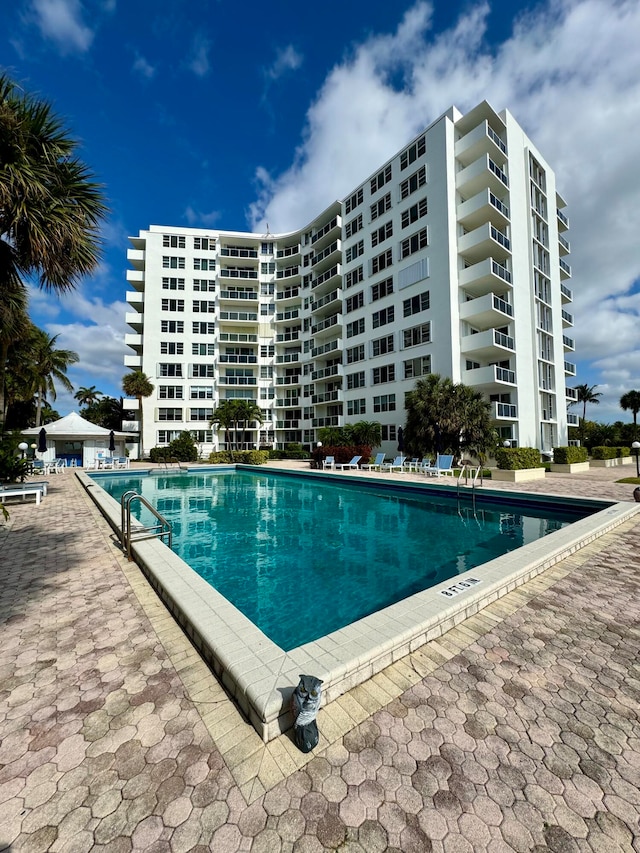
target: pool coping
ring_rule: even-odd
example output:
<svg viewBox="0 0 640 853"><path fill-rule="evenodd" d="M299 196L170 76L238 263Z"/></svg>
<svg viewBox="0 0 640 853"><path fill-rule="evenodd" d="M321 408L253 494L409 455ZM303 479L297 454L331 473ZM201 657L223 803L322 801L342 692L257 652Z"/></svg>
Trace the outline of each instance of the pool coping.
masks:
<svg viewBox="0 0 640 853"><path fill-rule="evenodd" d="M317 640L284 653L247 618L159 540L146 540L132 544L134 558L183 630L266 743L291 727L290 696L303 671L323 679L324 702L330 702L430 641L437 638L462 621L635 515L640 509L636 504L592 499L576 499L573 504L603 507L598 512L517 550L410 597ZM434 492L452 484L406 484L317 471L296 471L269 467L269 473L298 477L331 479L409 492ZM119 536L121 505L99 487L99 478L76 471L77 478ZM563 499L517 492L517 502L555 503ZM483 488L480 496L504 503L513 498L503 492ZM255 466L225 465L214 470L255 470ZM212 467L189 466L189 470L212 471Z"/></svg>

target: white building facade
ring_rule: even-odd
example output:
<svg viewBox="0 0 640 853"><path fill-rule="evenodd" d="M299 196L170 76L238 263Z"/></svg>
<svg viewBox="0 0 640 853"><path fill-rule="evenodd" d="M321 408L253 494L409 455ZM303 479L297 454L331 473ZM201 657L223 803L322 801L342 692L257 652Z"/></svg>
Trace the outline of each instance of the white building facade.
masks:
<svg viewBox="0 0 640 853"><path fill-rule="evenodd" d="M186 429L193 434L203 454L225 447L225 434L209 427L214 410L226 399L250 399L261 408L264 422L248 430L246 446L316 445L319 428L366 420L382 423L383 451L396 451L398 427L404 423L404 398L419 378L433 372L479 389L491 402L494 421L503 441L548 451L567 442L567 426L576 420L566 411L576 392L566 385L574 376L570 278L568 221L553 171L508 111L497 114L485 101L463 116L454 106L343 199L334 203L298 231L277 235L174 227L152 226L131 239L127 322L133 331L125 337L134 354L125 356L125 366L144 371L156 387L153 396L143 401L143 447L164 446ZM123 429L136 432L138 419L124 422ZM136 411L137 402L129 399L124 407Z"/></svg>

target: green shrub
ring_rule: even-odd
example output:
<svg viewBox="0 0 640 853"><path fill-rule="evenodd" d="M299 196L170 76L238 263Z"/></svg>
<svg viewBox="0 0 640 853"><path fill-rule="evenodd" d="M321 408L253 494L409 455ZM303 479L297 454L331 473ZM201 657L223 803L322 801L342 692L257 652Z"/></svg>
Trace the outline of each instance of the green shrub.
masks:
<svg viewBox="0 0 640 853"><path fill-rule="evenodd" d="M367 445L362 446L323 446L314 450L311 455L314 463L314 467L321 468L324 460L328 456L333 456L336 463L341 464L350 462L353 457L357 455L361 455L361 464L367 464L371 457L372 447Z"/></svg>
<svg viewBox="0 0 640 853"><path fill-rule="evenodd" d="M29 462L26 458L23 459L21 452L18 448L18 444L24 440L18 431L10 434L5 434L0 444L0 482L16 482L22 479L28 474Z"/></svg>
<svg viewBox="0 0 640 853"><path fill-rule="evenodd" d="M586 447L578 446L565 446L554 448L554 453L553 462L559 464L570 464L584 462L588 461L588 453Z"/></svg>
<svg viewBox="0 0 640 853"><path fill-rule="evenodd" d="M234 460L233 459L233 451L215 451L209 454L208 462L212 464L232 464Z"/></svg>
<svg viewBox="0 0 640 853"><path fill-rule="evenodd" d="M539 450L537 448L527 447L509 448L499 447L496 452L496 457L497 467L502 470L520 470L540 467L541 463Z"/></svg>
<svg viewBox="0 0 640 853"><path fill-rule="evenodd" d="M598 446L592 448L591 455L594 460L604 460L613 459L617 458L617 448L608 446Z"/></svg>
<svg viewBox="0 0 640 853"><path fill-rule="evenodd" d="M154 463L174 461L183 462L192 462L197 460L198 456L197 447L189 431L183 431L178 438L174 439L168 446L152 448L149 453L150 461Z"/></svg>
<svg viewBox="0 0 640 853"><path fill-rule="evenodd" d="M617 455L620 459L621 458L627 457L631 455L631 448L629 447L621 446L616 448L617 452L618 451Z"/></svg>
<svg viewBox="0 0 640 853"><path fill-rule="evenodd" d="M253 465L260 465L265 464L269 459L269 454L267 451L253 450L245 450L241 451L232 451L233 462L235 463Z"/></svg>

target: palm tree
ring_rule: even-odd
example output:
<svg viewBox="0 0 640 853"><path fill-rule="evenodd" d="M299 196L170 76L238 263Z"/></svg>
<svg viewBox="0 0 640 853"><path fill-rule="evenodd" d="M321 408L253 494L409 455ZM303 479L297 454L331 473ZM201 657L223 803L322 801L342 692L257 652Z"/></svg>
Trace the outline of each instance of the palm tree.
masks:
<svg viewBox="0 0 640 853"><path fill-rule="evenodd" d="M583 404L583 413L582 420L586 421L586 407L588 403L599 404L599 398L603 394L600 392L595 392L596 385L590 386L587 384L581 384L574 387L577 393L576 402Z"/></svg>
<svg viewBox="0 0 640 853"><path fill-rule="evenodd" d="M256 422L261 425L264 421L262 412L256 401L247 399L248 400L237 400L237 416L238 422L241 426L243 439L243 444L246 449L246 433L247 427L250 422Z"/></svg>
<svg viewBox="0 0 640 853"><path fill-rule="evenodd" d="M238 421L238 410L237 403L241 401L229 399L231 400L223 400L217 407L213 413L210 423L210 427L218 429L223 428L225 431L225 445L228 450L233 450L229 440L229 431L232 429L236 430Z"/></svg>
<svg viewBox="0 0 640 853"><path fill-rule="evenodd" d="M140 439L139 443L140 451L140 459L144 459L143 436L143 413L142 400L152 395L155 387L145 373L141 369L136 369L123 377L122 384L123 390L127 397L132 397L138 400L139 429Z"/></svg>
<svg viewBox="0 0 640 853"><path fill-rule="evenodd" d="M73 397L79 402L80 406L90 406L98 401L99 397L103 396L103 392L97 390L95 384L87 388L81 386Z"/></svg>
<svg viewBox="0 0 640 853"><path fill-rule="evenodd" d="M11 346L27 336L31 326L27 312L27 298L26 291L14 277L0 293L0 433L3 429L6 413L6 382L9 352ZM4 244L0 241L0 254L2 253Z"/></svg>
<svg viewBox="0 0 640 853"><path fill-rule="evenodd" d="M353 444L361 446L368 446L372 448L381 446L382 437L381 423L374 421L360 421L355 423L346 425L344 429Z"/></svg>
<svg viewBox="0 0 640 853"><path fill-rule="evenodd" d="M634 434L637 430L637 416L640 409L640 391L636 390L632 390L625 393L620 399L620 405L623 410L626 411L630 410L633 414Z"/></svg>
<svg viewBox="0 0 640 853"><path fill-rule="evenodd" d="M79 358L78 354L72 350L57 349L56 345L59 335L49 336L47 332L33 326L30 338L26 342L27 352L30 364L31 379L29 386L32 394L36 396L36 427L41 425L41 415L43 403L55 400L56 396L55 382L57 381L69 392L73 391L73 386L66 374L69 366L78 362Z"/></svg>

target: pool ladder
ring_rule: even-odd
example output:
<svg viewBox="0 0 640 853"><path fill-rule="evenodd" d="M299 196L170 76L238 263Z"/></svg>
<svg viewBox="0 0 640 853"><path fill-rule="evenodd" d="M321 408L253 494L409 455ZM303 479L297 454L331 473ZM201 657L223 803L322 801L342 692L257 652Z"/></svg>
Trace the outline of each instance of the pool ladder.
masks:
<svg viewBox="0 0 640 853"><path fill-rule="evenodd" d="M172 524L166 519L141 495L134 490L129 490L121 496L121 544L130 562L132 558L131 553L132 542L153 538L166 538L166 543L170 549L172 545ZM149 510L156 519L156 523L148 526L138 525L132 528L131 521L131 506L134 501L139 502Z"/></svg>

